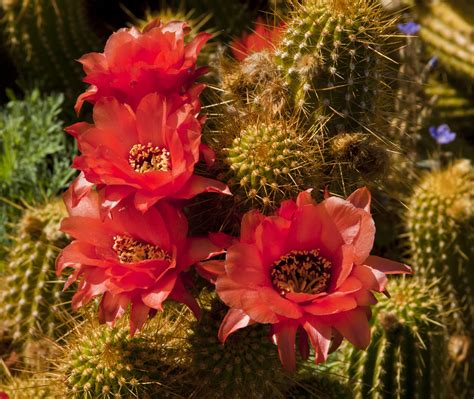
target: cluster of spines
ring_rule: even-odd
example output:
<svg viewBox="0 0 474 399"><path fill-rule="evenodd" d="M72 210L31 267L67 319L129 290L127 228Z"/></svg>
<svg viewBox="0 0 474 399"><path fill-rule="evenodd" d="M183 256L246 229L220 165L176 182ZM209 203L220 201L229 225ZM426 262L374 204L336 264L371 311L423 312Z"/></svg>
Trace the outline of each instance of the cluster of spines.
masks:
<svg viewBox="0 0 474 399"><path fill-rule="evenodd" d="M82 88L80 84L82 77L81 67L76 61L82 54L96 50L100 45L100 40L94 33L88 19L85 1L61 0L50 1L42 0L15 0L5 6L5 29L8 45L22 77L35 80L40 79L42 84L49 89L61 89L74 93Z"/></svg>
<svg viewBox="0 0 474 399"><path fill-rule="evenodd" d="M55 260L60 250L66 245L68 241L65 235L59 231L59 225L66 212L65 208L60 200L55 199L39 208L26 209L24 214L15 227L16 235L12 237L13 243L9 249L4 272L7 284L0 293L0 310L1 318L7 322L13 330L13 340L22 342L37 334L45 335L51 337L58 333L57 328L61 321L61 309L65 310L64 304L70 300L70 292L63 292L64 281L59 281L55 274Z"/></svg>
<svg viewBox="0 0 474 399"><path fill-rule="evenodd" d="M443 398L443 381L435 372L444 366L443 353L433 347L443 335L443 330L439 321L438 307L444 300L434 292L435 283L428 284L425 280L416 278L405 278L392 281L388 288L391 300L382 300L375 307L375 322L372 328L371 343L367 351L345 348L342 361L344 373L349 379L349 385L354 387L354 398Z"/></svg>
<svg viewBox="0 0 474 399"><path fill-rule="evenodd" d="M166 312L157 315L145 325L143 330L131 337L125 318L121 320L114 326L100 325L91 319L76 325L73 333L66 337L65 342L60 342L60 353L52 362L51 381L61 381L64 396L74 398L129 398L182 397L185 391L186 381L182 377L182 362L178 354L182 352L183 340L189 331L190 313L179 307L171 307Z"/></svg>
<svg viewBox="0 0 474 399"><path fill-rule="evenodd" d="M474 59L473 55L474 51L474 7L472 2L463 0L449 0L447 1L421 2L418 12L421 26L420 35L423 40L434 55L438 57L442 65L451 73L467 80L472 80L474 77Z"/></svg>
<svg viewBox="0 0 474 399"><path fill-rule="evenodd" d="M303 182L307 184L317 175L317 169L315 151L307 144L307 138L300 136L294 127L279 123L255 122L244 127L236 135L228 147L224 149L225 162L229 167L231 173L229 183L232 191L238 195L242 194L252 202L260 204L264 208L274 206L278 201L289 197L303 187Z"/></svg>
<svg viewBox="0 0 474 399"><path fill-rule="evenodd" d="M316 0L306 2L293 11L282 41L276 52L276 63L287 78L292 103L296 110L302 110L305 117L313 121L324 115L332 118L332 125L340 129L367 127L374 121L375 115L380 109L381 96L387 88L387 61L391 56L384 53L387 43L389 22L383 19L381 9L373 1L363 0L349 3L345 0Z"/></svg>

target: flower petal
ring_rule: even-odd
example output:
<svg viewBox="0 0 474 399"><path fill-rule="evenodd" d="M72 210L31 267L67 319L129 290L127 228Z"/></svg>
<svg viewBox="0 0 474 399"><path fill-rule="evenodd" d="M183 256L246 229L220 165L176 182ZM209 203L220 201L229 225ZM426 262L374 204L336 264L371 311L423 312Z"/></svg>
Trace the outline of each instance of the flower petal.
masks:
<svg viewBox="0 0 474 399"><path fill-rule="evenodd" d="M244 285L248 285L256 287L261 286L270 285L270 278L262 264L261 255L256 246L251 244L238 243L230 247L227 252L226 259L226 271L230 278L236 282Z"/></svg>
<svg viewBox="0 0 474 399"><path fill-rule="evenodd" d="M273 327L273 332L276 342L278 346L279 356L282 364L285 369L290 372L294 372L296 369L296 361L295 344L296 332L299 325L295 322L288 322L284 321L276 324Z"/></svg>
<svg viewBox="0 0 474 399"><path fill-rule="evenodd" d="M311 344L315 351L315 360L317 364L324 362L327 359L329 348L331 341L331 327L319 322L317 318L307 316L303 327L309 337Z"/></svg>
<svg viewBox="0 0 474 399"><path fill-rule="evenodd" d="M376 256L369 256L364 262L365 265L369 266L374 269L378 270L386 274L411 274L412 272L411 267L402 263L394 261L384 258Z"/></svg>
<svg viewBox="0 0 474 399"><path fill-rule="evenodd" d="M352 276L356 278L362 282L364 288L374 291L380 292L384 291L388 280L385 274L380 271L364 265L354 267L352 272Z"/></svg>
<svg viewBox="0 0 474 399"><path fill-rule="evenodd" d="M199 194L206 192L210 192L228 195L232 195L227 185L217 180L208 178L201 176L196 175L192 175L183 188L178 192L174 196L174 198L189 199L194 197Z"/></svg>
<svg viewBox="0 0 474 399"><path fill-rule="evenodd" d="M140 330L147 319L149 315L150 309L149 307L145 305L142 301L138 300L133 300L132 304L130 316L130 335L133 337L136 331Z"/></svg>
<svg viewBox="0 0 474 399"><path fill-rule="evenodd" d="M219 340L223 343L226 341L228 336L239 329L244 328L255 323L249 316L239 309L229 309L220 326L218 334Z"/></svg>
<svg viewBox="0 0 474 399"><path fill-rule="evenodd" d="M364 308L358 308L342 313L336 316L332 316L336 319L332 323L339 333L347 339L355 346L360 349L366 349L370 342L370 328L367 314Z"/></svg>
<svg viewBox="0 0 474 399"><path fill-rule="evenodd" d="M370 191L365 187L358 189L351 194L346 200L350 202L357 208L363 209L370 214L371 196Z"/></svg>

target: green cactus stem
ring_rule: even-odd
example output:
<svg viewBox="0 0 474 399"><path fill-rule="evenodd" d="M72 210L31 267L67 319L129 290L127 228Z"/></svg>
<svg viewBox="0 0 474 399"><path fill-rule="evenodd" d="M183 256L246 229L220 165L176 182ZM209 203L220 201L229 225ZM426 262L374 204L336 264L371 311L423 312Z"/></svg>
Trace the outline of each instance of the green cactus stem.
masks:
<svg viewBox="0 0 474 399"><path fill-rule="evenodd" d="M395 65L389 56L395 50L391 48L394 36L390 34L390 25L393 21L387 20L383 15L383 9L373 0L310 0L304 2L292 12L284 37L276 51L276 61L287 80L294 108L303 111L304 117L315 121L323 115L331 118L330 124L340 130L344 130L371 126L377 115L384 111L382 104L387 94L390 64Z"/></svg>
<svg viewBox="0 0 474 399"><path fill-rule="evenodd" d="M226 313L226 307L215 299L211 307L203 314L201 320L192 325L192 332L189 338L189 355L192 359L191 368L196 371L192 374L196 381L196 390L193 397L218 398L283 398L283 393L290 380L286 375L280 363L277 349L270 339L268 326L260 325L253 326L237 331L230 336L224 344L220 343L217 336L221 322Z"/></svg>
<svg viewBox="0 0 474 399"><path fill-rule="evenodd" d="M55 261L60 250L66 246L68 239L59 229L60 221L67 214L61 200L55 199L40 207L31 207L26 209L22 217L13 230L15 234L12 238L13 243L9 249L3 273L7 284L0 290L0 319L7 321L12 331L14 341L21 343L36 335L43 335L51 337L60 332L56 329L62 322L60 313L67 309L66 303L70 300L71 292L63 292L64 281L57 279L55 272Z"/></svg>
<svg viewBox="0 0 474 399"><path fill-rule="evenodd" d="M86 7L86 0L13 0L4 4L6 41L14 61L22 77L31 80L39 80L44 87L51 90L58 89L66 92L71 95L78 95L84 88L81 82L83 76L81 66L76 60L86 53L98 50L101 46L101 41L94 32L89 22Z"/></svg>
<svg viewBox="0 0 474 399"><path fill-rule="evenodd" d="M405 217L407 234L410 245L410 260L418 273L429 278L443 278L438 288L449 300L449 313L443 318L449 332L448 353L452 362L451 383L459 398L473 393L474 369L472 358L472 343L474 327L473 320L473 296L474 278L472 269L474 229L474 170L469 160L460 160L444 169L432 171L421 178L408 203L408 210Z"/></svg>
<svg viewBox="0 0 474 399"><path fill-rule="evenodd" d="M375 321L372 330L372 341L366 352L352 348L344 347L342 365L345 372L340 374L349 376L349 386L353 387L354 397L358 399L400 398L444 398L444 382L439 374L444 365L443 354L435 345L443 335L443 331L438 320L438 307L443 301L440 296L433 294L435 284L429 284L418 278L404 278L390 281L388 289L391 296L390 300L381 300L374 309Z"/></svg>
<svg viewBox="0 0 474 399"><path fill-rule="evenodd" d="M57 382L61 382L64 396L72 399L95 398L150 398L183 397L184 380L175 381L182 375L181 366L182 361L176 355L175 346L182 346L184 337L188 330L190 317L189 312L180 308L169 307L165 312L157 315L143 327L142 331L131 337L126 316L119 320L114 327L99 325L93 319L76 326L73 333L61 343L61 354L54 359L54 376Z"/></svg>
<svg viewBox="0 0 474 399"><path fill-rule="evenodd" d="M421 25L420 36L427 45L432 54L438 57L442 65L451 73L468 81L474 80L474 4L468 0L447 0L445 1L437 1L427 2L423 1L418 10L419 20Z"/></svg>

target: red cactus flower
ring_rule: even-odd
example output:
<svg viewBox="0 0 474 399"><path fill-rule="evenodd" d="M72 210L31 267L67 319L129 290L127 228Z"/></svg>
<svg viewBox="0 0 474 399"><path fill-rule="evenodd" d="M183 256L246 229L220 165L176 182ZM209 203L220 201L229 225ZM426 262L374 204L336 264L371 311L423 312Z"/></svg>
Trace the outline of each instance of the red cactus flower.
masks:
<svg viewBox="0 0 474 399"><path fill-rule="evenodd" d="M133 196L136 208L145 211L161 198L190 198L199 193L207 191L229 193L227 188L223 183L193 174L195 165L199 160L201 146L201 124L195 116L197 110L182 97L176 95L167 97L154 93L146 96L139 104L135 113L127 104L120 103L114 98L102 98L94 107L93 116L95 124L81 122L69 127L65 130L76 138L82 155L75 158L73 167L82 171L89 182L97 184L105 207L110 209L128 196Z"/></svg>
<svg viewBox="0 0 474 399"><path fill-rule="evenodd" d="M285 201L274 216L264 216L255 211L248 212L242 220L240 241L229 243L224 268L217 273L216 290L221 299L231 308L220 326L219 337L223 341L236 330L254 323L271 323L273 337L278 346L281 361L288 370L295 370L295 337L299 331L299 347L304 359L309 355L309 342L315 348L317 362L326 361L331 341L334 349L344 337L359 348L366 348L370 340L370 306L377 302L371 291L384 292L387 281L386 274L399 273L408 273L412 270L406 265L370 255L374 240L375 228L370 212L370 192L364 188L356 191L346 200L335 197L326 198L321 204L314 203L309 192L302 192L296 201ZM207 272L216 271L216 262L212 262Z"/></svg>
<svg viewBox="0 0 474 399"><path fill-rule="evenodd" d="M234 39L231 44L231 50L234 58L242 62L248 55L265 50L272 52L274 51L276 46L282 37L284 25L283 21L278 27L270 27L266 25L262 18L258 18L253 33L246 33L240 38Z"/></svg>
<svg viewBox="0 0 474 399"><path fill-rule="evenodd" d="M155 92L167 95L173 93L183 94L193 85L197 78L206 72L205 68L196 68L196 61L200 51L211 35L204 32L200 33L186 45L185 38L190 29L184 22L171 22L165 25L158 21L154 21L145 27L142 33L135 28L122 29L112 34L107 42L103 53L89 53L80 58L79 62L83 64L85 75L84 82L92 85L78 97L75 108L78 113L84 101L95 103L101 98L110 96L128 104L134 109L143 97L150 93Z"/></svg>
<svg viewBox="0 0 474 399"><path fill-rule="evenodd" d="M143 214L138 212L130 201L124 201L120 209L116 208L105 218L101 217L98 192L90 190L82 197L78 204L74 204L73 189L70 187L64 198L70 216L63 220L61 230L73 237L74 241L63 250L57 260L56 269L58 276L67 268L75 269L67 281L66 288L79 279L79 284L71 305L76 309L88 303L92 298L102 295L99 310L99 318L101 322L113 323L131 305L130 325L132 334L143 325L152 309L161 310L163 302L168 298L188 305L196 314L200 310L194 298L185 288L183 281L183 272L198 261L208 258L220 251L208 238L187 238L188 224L183 212L163 201Z"/></svg>

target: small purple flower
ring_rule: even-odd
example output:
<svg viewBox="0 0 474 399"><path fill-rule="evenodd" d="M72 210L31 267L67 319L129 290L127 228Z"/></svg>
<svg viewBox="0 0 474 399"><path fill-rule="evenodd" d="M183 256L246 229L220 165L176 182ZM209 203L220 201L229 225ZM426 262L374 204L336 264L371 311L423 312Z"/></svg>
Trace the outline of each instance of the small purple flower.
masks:
<svg viewBox="0 0 474 399"><path fill-rule="evenodd" d="M431 57L427 64L427 66L430 70L436 67L438 63L438 57L434 56L432 57Z"/></svg>
<svg viewBox="0 0 474 399"><path fill-rule="evenodd" d="M429 132L432 137L439 143L437 144L447 144L453 141L456 137L456 133L451 131L448 125L447 124L443 124L437 127L433 126L429 128Z"/></svg>
<svg viewBox="0 0 474 399"><path fill-rule="evenodd" d="M415 21L410 21L410 22L398 24L397 26L399 30L403 33L407 35L415 35L420 29L421 25L414 22Z"/></svg>

